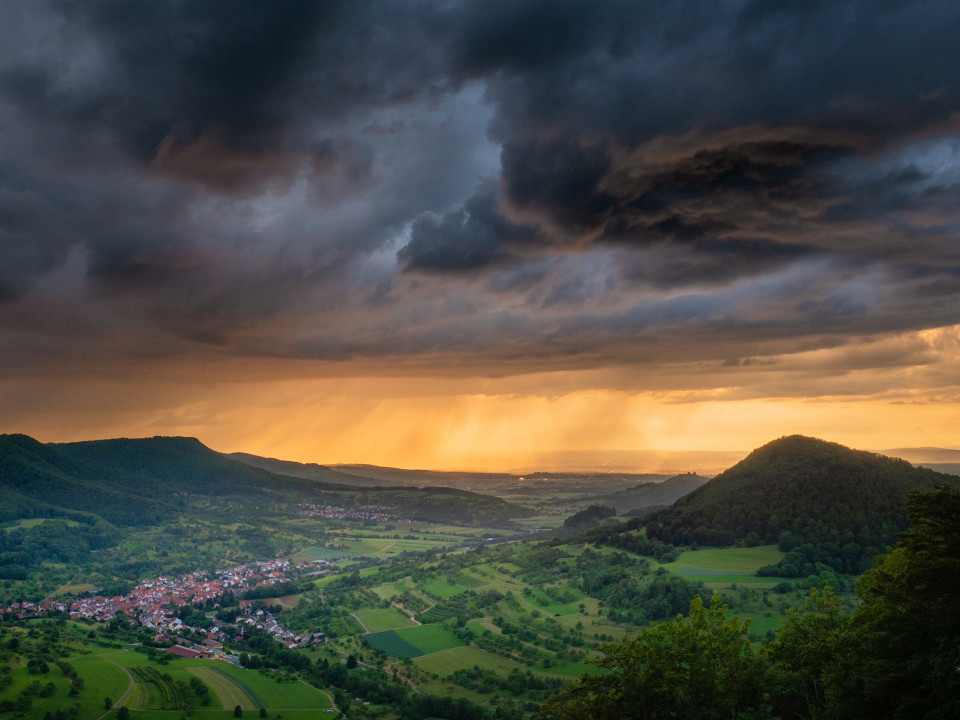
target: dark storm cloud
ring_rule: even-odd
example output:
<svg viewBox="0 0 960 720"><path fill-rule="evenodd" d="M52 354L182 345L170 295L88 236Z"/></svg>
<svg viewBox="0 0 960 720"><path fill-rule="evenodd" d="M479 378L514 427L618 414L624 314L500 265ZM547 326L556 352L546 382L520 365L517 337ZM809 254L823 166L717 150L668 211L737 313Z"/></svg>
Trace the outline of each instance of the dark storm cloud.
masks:
<svg viewBox="0 0 960 720"><path fill-rule="evenodd" d="M764 238L747 238L727 237L720 241L691 243L688 247L674 247L668 252L651 253L635 258L622 269L626 278L654 287L663 288L691 285L709 285L726 284L732 280L770 272L802 259L819 254L819 250L811 246L769 241Z"/></svg>
<svg viewBox="0 0 960 720"><path fill-rule="evenodd" d="M485 265L504 257L502 247L528 244L538 237L538 228L513 223L500 212L494 188L487 183L462 206L451 209L440 215L430 212L419 215L412 223L409 243L399 251L398 257L407 269L434 270L467 270Z"/></svg>
<svg viewBox="0 0 960 720"><path fill-rule="evenodd" d="M738 358L736 343L785 342L792 334L813 345L860 333L905 331L960 321L960 215L960 53L955 37L960 7L954 2L670 2L519 0L491 2L78 2L4 2L0 13L0 328L15 328L18 357L114 339L117 353L172 353L194 346L242 355L324 359L474 352L483 361L567 356L596 364L668 357L679 343Z"/></svg>

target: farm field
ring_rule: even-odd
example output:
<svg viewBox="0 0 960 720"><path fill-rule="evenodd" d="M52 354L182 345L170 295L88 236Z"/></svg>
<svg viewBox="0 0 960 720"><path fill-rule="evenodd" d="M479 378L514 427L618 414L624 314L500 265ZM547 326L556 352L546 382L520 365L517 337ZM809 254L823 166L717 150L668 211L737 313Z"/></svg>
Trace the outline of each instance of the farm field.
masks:
<svg viewBox="0 0 960 720"><path fill-rule="evenodd" d="M213 704L208 708L196 708L206 718L217 718L216 708L223 707L232 718L233 708L239 704L243 710L258 710L262 707L287 711L302 711L307 714L330 707L330 700L326 694L302 682L279 683L273 678L256 671L236 668L228 663L212 660L178 658L165 665L152 662L143 654L132 651L114 651L100 656L91 655L75 659L73 663L89 690L101 703L103 697L120 698L129 686L129 680L121 668L111 664L111 660L141 676L154 670L186 683L193 677L198 677L210 687ZM132 691L122 703L132 711L143 711L146 718L162 708L161 690L156 684L137 679ZM101 708L94 718L103 713Z"/></svg>
<svg viewBox="0 0 960 720"><path fill-rule="evenodd" d="M669 571L685 575L738 574L753 575L760 567L778 562L784 555L774 544L749 548L707 548L684 552L673 562L662 565Z"/></svg>
<svg viewBox="0 0 960 720"><path fill-rule="evenodd" d="M444 677L458 670L465 669L471 669L475 666L492 671L504 676L514 669L522 670L526 669L524 665L515 661L495 655L478 648L460 645L455 647L420 656L413 659L413 664L425 671Z"/></svg>
<svg viewBox="0 0 960 720"><path fill-rule="evenodd" d="M406 658L414 658L463 645L461 641L448 630L439 624L432 624L370 634L365 636L366 642L372 647L395 657Z"/></svg>
<svg viewBox="0 0 960 720"><path fill-rule="evenodd" d="M379 650L391 656L404 659L421 657L424 653L420 649L400 637L396 631L391 630L379 633L372 633L365 636L365 640L368 645L376 650Z"/></svg>
<svg viewBox="0 0 960 720"><path fill-rule="evenodd" d="M416 627L416 623L396 608L383 608L358 610L356 615L371 634L384 631L410 627Z"/></svg>
<svg viewBox="0 0 960 720"><path fill-rule="evenodd" d="M274 679L255 670L241 669L225 663L217 663L214 667L247 687L259 696L270 710L283 710L286 717L286 710L301 709L324 709L330 707L330 699L325 693L305 683L299 682L289 682L279 683Z"/></svg>
<svg viewBox="0 0 960 720"><path fill-rule="evenodd" d="M207 684L219 700L223 709L233 709L238 705L245 710L258 710L266 705L257 694L218 668L212 666L190 667L190 672L197 676Z"/></svg>
<svg viewBox="0 0 960 720"><path fill-rule="evenodd" d="M421 650L423 654L428 654L460 645L462 643L452 633L441 625L424 625L396 631L398 636Z"/></svg>

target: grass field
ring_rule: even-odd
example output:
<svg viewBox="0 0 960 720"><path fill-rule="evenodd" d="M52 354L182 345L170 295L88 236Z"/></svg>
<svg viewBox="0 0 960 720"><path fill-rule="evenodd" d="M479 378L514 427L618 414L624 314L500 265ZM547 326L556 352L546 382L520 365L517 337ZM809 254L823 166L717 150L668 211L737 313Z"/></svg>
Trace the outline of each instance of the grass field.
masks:
<svg viewBox="0 0 960 720"><path fill-rule="evenodd" d="M24 518L3 525L4 530L8 533L16 529L21 528L29 529L44 523L49 519L45 518ZM65 523L72 528L80 525L80 523L74 520L58 518L56 519Z"/></svg>
<svg viewBox="0 0 960 720"><path fill-rule="evenodd" d="M395 608L385 608L358 610L356 614L370 633L376 633L384 631L410 627L415 627L416 623Z"/></svg>
<svg viewBox="0 0 960 720"><path fill-rule="evenodd" d="M778 562L785 555L773 545L748 548L707 548L682 553L676 561L662 565L669 571L685 575L690 574L706 575L713 574L745 574L752 575L760 567Z"/></svg>
<svg viewBox="0 0 960 720"><path fill-rule="evenodd" d="M444 599L450 598L462 593L468 588L459 586L448 582L445 578L434 578L418 586L420 590L429 595Z"/></svg>
<svg viewBox="0 0 960 720"><path fill-rule="evenodd" d="M215 662L211 665L259 697L269 710L283 710L286 718L286 710L298 709L324 709L330 707L329 698L321 691L305 683L297 682L279 683L274 679L257 671L240 669L226 663Z"/></svg>
<svg viewBox="0 0 960 720"><path fill-rule="evenodd" d="M67 585L59 588L56 594L61 595L71 593L75 593L73 594L95 590L98 586L88 583L81 583L79 584Z"/></svg>
<svg viewBox="0 0 960 720"><path fill-rule="evenodd" d="M108 697L118 700L129 688L130 682L125 672L119 667L101 656L95 655L86 655L70 658L70 662L84 681L84 688L80 696L82 708L87 707L93 702L98 703L100 710L90 716L97 717L102 714L103 698Z"/></svg>
<svg viewBox="0 0 960 720"><path fill-rule="evenodd" d="M378 633L372 633L365 636L365 641L376 650L380 650L394 657L403 658L416 658L424 654L420 649L400 637L396 631L391 630Z"/></svg>
<svg viewBox="0 0 960 720"><path fill-rule="evenodd" d="M328 548L317 546L313 546L304 549L292 556L297 559L302 559L312 561L320 560L331 561L338 560L350 554L344 551L338 550L332 550Z"/></svg>
<svg viewBox="0 0 960 720"><path fill-rule="evenodd" d="M449 631L441 625L434 624L408 628L396 631L399 637L419 649L423 655L454 647L461 644L460 640Z"/></svg>
<svg viewBox="0 0 960 720"><path fill-rule="evenodd" d="M268 598L263 601L268 605L278 605L285 609L291 609L297 607L302 597L294 594L293 596L287 596L275 598Z"/></svg>
<svg viewBox="0 0 960 720"><path fill-rule="evenodd" d="M206 683L216 695L224 709L233 709L238 705L245 710L258 710L262 707L266 707L265 703L250 689L224 672L213 666L189 667L190 672L194 674Z"/></svg>
<svg viewBox="0 0 960 720"><path fill-rule="evenodd" d="M445 677L457 670L464 669L472 669L475 665L485 669L491 670L501 675L506 675L513 669L525 670L526 666L512 660L503 658L475 647L460 646L417 657L413 661L416 666L427 672L435 673L441 677Z"/></svg>

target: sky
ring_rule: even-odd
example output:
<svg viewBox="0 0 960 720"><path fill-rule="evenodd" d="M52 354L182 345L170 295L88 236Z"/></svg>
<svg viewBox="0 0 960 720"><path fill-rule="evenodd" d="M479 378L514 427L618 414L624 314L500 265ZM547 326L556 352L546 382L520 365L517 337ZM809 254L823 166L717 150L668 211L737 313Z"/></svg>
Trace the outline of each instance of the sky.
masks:
<svg viewBox="0 0 960 720"><path fill-rule="evenodd" d="M629 452L745 451L796 431L864 449L960 444L960 5L952 1L684 1L658 2L534 0L335 2L12 0L0 3L0 429L51 441L190 434L213 448L312 462L362 462L409 467L502 469L538 464L623 464Z"/></svg>

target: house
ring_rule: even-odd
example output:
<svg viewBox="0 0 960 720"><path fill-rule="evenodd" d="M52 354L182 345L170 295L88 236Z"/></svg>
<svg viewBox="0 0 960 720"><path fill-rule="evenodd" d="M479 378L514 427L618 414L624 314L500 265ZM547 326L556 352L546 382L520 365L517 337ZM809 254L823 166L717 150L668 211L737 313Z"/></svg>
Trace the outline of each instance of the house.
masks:
<svg viewBox="0 0 960 720"><path fill-rule="evenodd" d="M191 659L199 658L204 656L204 653L178 645L172 646L174 647L167 648L167 652L186 658Z"/></svg>

